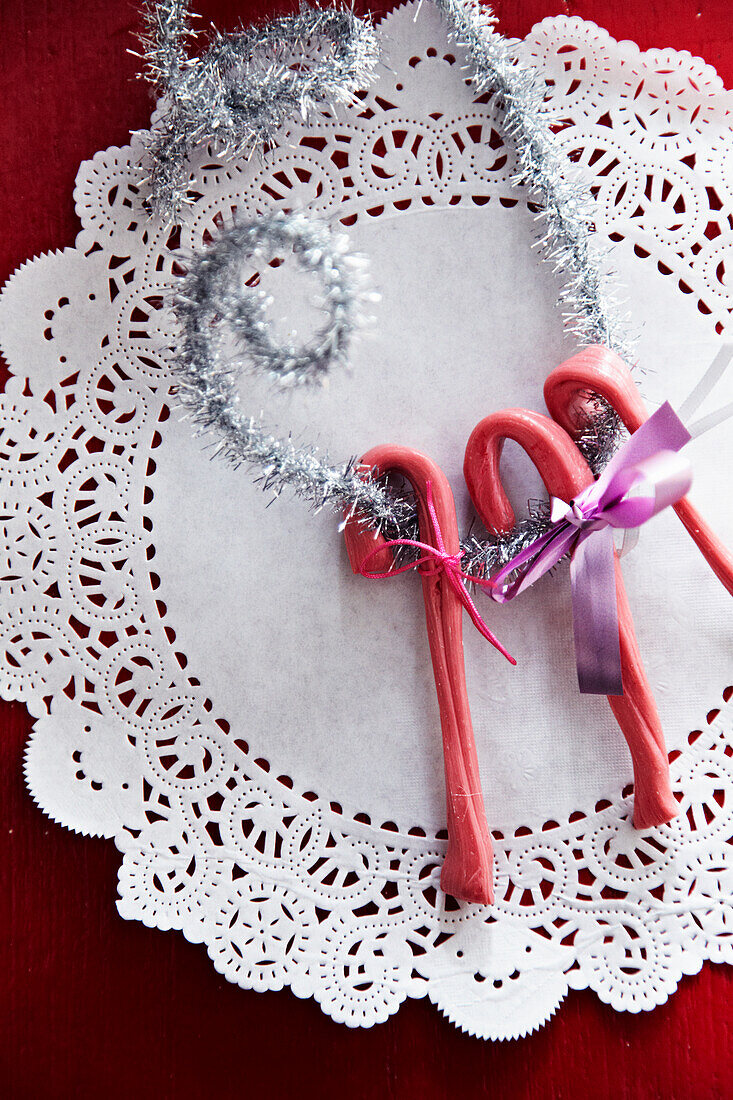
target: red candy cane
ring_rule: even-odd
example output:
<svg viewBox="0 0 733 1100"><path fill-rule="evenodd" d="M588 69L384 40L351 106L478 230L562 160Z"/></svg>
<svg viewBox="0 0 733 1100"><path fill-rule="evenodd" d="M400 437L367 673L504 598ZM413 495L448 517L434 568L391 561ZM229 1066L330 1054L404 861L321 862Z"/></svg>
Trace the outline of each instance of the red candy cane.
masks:
<svg viewBox="0 0 733 1100"><path fill-rule="evenodd" d="M429 643L439 707L443 744L447 807L448 847L441 873L441 886L445 893L467 901L489 904L493 901L493 852L486 820L466 684L462 634L464 604L443 570L428 560L417 566L421 577ZM411 449L394 444L374 448L362 457L361 464L378 476L394 471L405 477L412 485L418 504L420 540L439 550L439 556L457 557L460 553L458 526L453 496L445 474L431 459ZM353 572L360 574L368 558L370 571L388 571L394 558L384 537L376 536L355 516L347 520L343 535ZM439 526L438 539L428 506L428 485ZM435 546L441 535L443 546Z"/></svg>
<svg viewBox="0 0 733 1100"><path fill-rule="evenodd" d="M629 369L621 358L604 346L594 346L586 349L562 364L550 373L545 383L544 396L550 415L572 436L577 438L589 423L593 413L593 395L600 395L614 409L629 432L634 433L649 417ZM730 594L733 594L733 556L687 498L683 496L673 507L709 565Z"/></svg>
<svg viewBox="0 0 733 1100"><path fill-rule="evenodd" d="M488 416L477 425L470 438L465 453L464 476L475 507L488 530L505 535L515 526L515 515L502 484L499 466L504 441L509 438L522 446L536 467L550 495L568 502L594 481L592 472L574 442L560 426L546 416L523 409L511 409ZM667 753L655 701L643 667L619 564L616 557L616 583L624 695L607 697L632 755L635 787L634 824L638 829L662 824L677 815L677 804L671 791Z"/></svg>

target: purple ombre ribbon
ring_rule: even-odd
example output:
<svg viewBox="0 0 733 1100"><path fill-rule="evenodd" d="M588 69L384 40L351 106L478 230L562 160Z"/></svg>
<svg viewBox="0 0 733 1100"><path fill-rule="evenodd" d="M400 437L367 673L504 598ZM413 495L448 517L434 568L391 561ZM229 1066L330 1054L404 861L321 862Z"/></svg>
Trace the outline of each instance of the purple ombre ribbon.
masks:
<svg viewBox="0 0 733 1100"><path fill-rule="evenodd" d="M569 553L576 657L580 692L618 696L623 694L615 568L613 528L637 528L687 493L693 480L689 462L678 453L692 437L668 402L664 404L644 423L616 453L599 478L569 503L552 498L552 528L504 566L492 579L491 597L498 602L508 602L534 583ZM513 572L518 574L513 581L507 580Z"/></svg>

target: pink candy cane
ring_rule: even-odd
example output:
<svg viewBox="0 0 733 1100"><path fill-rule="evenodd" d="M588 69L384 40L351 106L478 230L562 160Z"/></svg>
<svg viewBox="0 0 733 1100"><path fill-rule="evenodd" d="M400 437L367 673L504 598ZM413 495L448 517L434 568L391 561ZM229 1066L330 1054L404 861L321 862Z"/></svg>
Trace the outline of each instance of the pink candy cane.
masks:
<svg viewBox="0 0 733 1100"><path fill-rule="evenodd" d="M522 446L536 467L550 495L569 502L593 481L592 472L574 442L560 426L542 414L523 409L511 409L488 416L477 425L470 438L465 453L464 476L475 507L488 530L501 534L510 532L515 524L515 516L501 481L499 463L504 441L509 438ZM655 701L642 664L619 564L616 558L616 585L620 634L623 695L607 697L629 747L633 763L635 788L634 825L640 829L662 824L676 816L678 807L671 790L667 752Z"/></svg>
<svg viewBox="0 0 733 1100"><path fill-rule="evenodd" d="M462 632L464 604L443 571L427 560L417 567L421 577L429 643L439 707L443 744L447 807L448 847L441 871L441 887L445 893L467 901L488 904L493 901L493 852L486 819L466 685ZM362 466L379 476L395 470L412 484L418 503L420 541L435 547L436 535L428 508L428 483L443 542L440 552L457 557L460 551L455 505L450 486L442 470L429 458L411 449L393 444L373 448L361 458ZM376 536L355 516L346 522L344 536L352 570L359 574L368 558L371 571L389 571L393 553L382 536Z"/></svg>

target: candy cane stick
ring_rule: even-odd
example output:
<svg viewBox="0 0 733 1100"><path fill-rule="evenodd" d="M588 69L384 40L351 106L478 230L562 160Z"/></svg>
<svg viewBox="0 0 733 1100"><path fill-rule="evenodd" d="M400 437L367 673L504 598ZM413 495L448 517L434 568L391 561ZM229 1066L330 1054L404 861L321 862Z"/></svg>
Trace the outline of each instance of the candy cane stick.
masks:
<svg viewBox="0 0 733 1100"><path fill-rule="evenodd" d="M445 893L467 901L489 904L493 901L492 869L493 853L485 813L466 685L462 635L463 605L443 572L428 561L419 566L424 598L428 636L439 707L443 744L447 807L448 847L441 871L441 887ZM442 470L429 458L404 446L386 445L371 449L360 462L376 476L395 471L410 481L418 501L420 541L435 547L435 532L428 509L428 483L447 555L458 555L460 548L455 506L450 486ZM375 537L356 516L347 520L344 535L352 569L359 574L368 557L370 570L389 569L393 555L382 536Z"/></svg>
<svg viewBox="0 0 733 1100"><path fill-rule="evenodd" d="M468 442L464 464L464 475L472 500L487 529L499 533L511 531L515 524L515 515L502 484L499 465L505 439L514 440L524 449L536 467L550 495L569 502L593 481L592 472L573 441L561 427L545 416L525 409L510 409L487 417L476 426ZM624 695L608 697L608 701L627 742L632 756L635 788L634 824L639 829L662 824L677 815L677 805L670 787L668 758L655 701L643 667L619 563L616 557L616 583Z"/></svg>
<svg viewBox="0 0 733 1100"><path fill-rule="evenodd" d="M591 418L593 395L599 395L614 409L629 432L634 433L649 417L629 369L621 358L609 349L601 346L592 346L563 363L550 373L545 383L544 396L550 414L574 439L581 435ZM672 506L715 574L729 593L733 595L733 557L686 496Z"/></svg>

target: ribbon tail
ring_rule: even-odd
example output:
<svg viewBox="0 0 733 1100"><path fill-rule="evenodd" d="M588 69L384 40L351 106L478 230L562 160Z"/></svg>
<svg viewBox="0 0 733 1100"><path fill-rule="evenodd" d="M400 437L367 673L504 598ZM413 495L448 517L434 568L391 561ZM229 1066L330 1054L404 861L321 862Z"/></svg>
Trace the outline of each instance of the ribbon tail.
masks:
<svg viewBox="0 0 733 1100"><path fill-rule="evenodd" d="M463 605L474 625L482 636L504 656L512 665L516 665L516 660L507 650L488 627L480 614L464 584L458 581L458 585L455 589Z"/></svg>
<svg viewBox="0 0 733 1100"><path fill-rule="evenodd" d="M593 537L579 539L571 559L570 568L576 661L580 692L614 696L623 694L613 535L610 527L593 532Z"/></svg>

